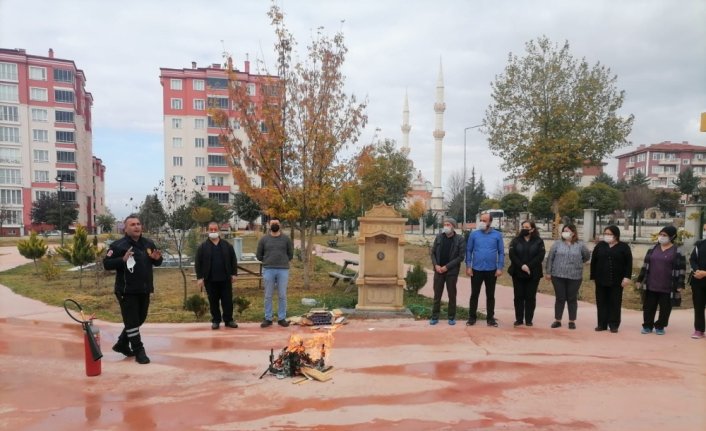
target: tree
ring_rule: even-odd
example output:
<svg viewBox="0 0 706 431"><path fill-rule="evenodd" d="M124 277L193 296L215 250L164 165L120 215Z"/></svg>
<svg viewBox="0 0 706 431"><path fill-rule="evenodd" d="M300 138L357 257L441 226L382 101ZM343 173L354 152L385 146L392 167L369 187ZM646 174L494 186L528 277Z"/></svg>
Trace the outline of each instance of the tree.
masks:
<svg viewBox="0 0 706 431"><path fill-rule="evenodd" d="M154 232L163 226L166 220L166 216L164 208L159 198L157 193L146 196L144 201L140 207L139 214L140 221L143 227L143 230L147 232ZM158 188L154 190L158 192Z"/></svg>
<svg viewBox="0 0 706 431"><path fill-rule="evenodd" d="M358 156L356 168L360 182L360 186L363 208L367 210L377 203L385 203L399 209L405 200L410 189L414 170L412 162L408 158L405 152L396 149L395 141L386 139L382 142L365 147Z"/></svg>
<svg viewBox="0 0 706 431"><path fill-rule="evenodd" d="M505 195L500 201L500 208L503 209L506 216L511 218L515 218L519 216L521 212L525 211L528 206L529 201L525 196L519 193L512 192Z"/></svg>
<svg viewBox="0 0 706 431"><path fill-rule="evenodd" d="M248 222L248 226L252 229L252 224L261 214L261 209L257 202L244 193L241 192L234 194L232 208L239 218Z"/></svg>
<svg viewBox="0 0 706 431"><path fill-rule="evenodd" d="M500 201L496 199L491 198L487 198L483 200L482 200L479 206L479 212L481 212L489 209L500 208Z"/></svg>
<svg viewBox="0 0 706 431"><path fill-rule="evenodd" d="M660 211L673 215L679 210L680 206L680 202L681 194L670 190L657 190L654 194L655 201L655 205L659 208Z"/></svg>
<svg viewBox="0 0 706 431"><path fill-rule="evenodd" d="M616 189L602 182L598 182L584 188L580 192L580 206L583 208L593 208L597 210L597 214L599 218L604 215L611 214L621 206L621 193ZM593 202L591 205L591 199Z"/></svg>
<svg viewBox="0 0 706 431"><path fill-rule="evenodd" d="M305 287L309 286L316 221L327 217L340 205L339 194L352 175L352 163L344 157L344 149L356 142L367 121L365 102L359 103L354 96L348 96L344 91L345 77L342 70L347 51L341 31L330 37L319 27L308 47L308 52L304 61L293 60L292 55L296 42L284 23L284 13L273 3L268 14L275 31L275 49L278 60L277 77L267 72L260 82L260 97L256 106L247 91L248 85L238 81L249 77L234 70L232 59L229 55L226 62L229 79L229 106L235 107L233 115L239 122L248 139L243 141L233 128L227 111L210 108L209 112L222 128L221 140L235 178L242 191L252 197L267 213L288 221L299 230L304 263L303 280ZM256 173L262 179L261 183L253 184L248 177L248 172Z"/></svg>
<svg viewBox="0 0 706 431"><path fill-rule="evenodd" d="M198 222L201 223L207 223L211 221L214 221L220 224L229 222L233 214L232 208L231 209L215 200L216 199L209 198L199 192L194 192L188 204L191 209L198 208L205 208L211 210L211 219L205 222Z"/></svg>
<svg viewBox="0 0 706 431"><path fill-rule="evenodd" d="M579 201L579 193L575 190L569 190L563 194L560 198L558 202L559 206L559 212L571 221L582 214L581 207Z"/></svg>
<svg viewBox="0 0 706 431"><path fill-rule="evenodd" d="M43 239L39 238L36 232L32 231L28 240L23 240L19 241L17 247L20 254L27 259L32 259L35 267L35 274L38 273L37 263L36 260L42 258L46 253L48 248Z"/></svg>
<svg viewBox="0 0 706 431"><path fill-rule="evenodd" d="M592 180L591 185L600 184L604 184L614 188L616 187L616 183L615 181L611 176L604 172L602 172Z"/></svg>
<svg viewBox="0 0 706 431"><path fill-rule="evenodd" d="M57 192L47 195L43 195L32 203L31 216L32 222L36 224L51 224L63 231L67 231L69 226L78 218L78 209L75 202L71 202L62 200L61 205L61 213L59 209L60 206Z"/></svg>
<svg viewBox="0 0 706 431"><path fill-rule="evenodd" d="M96 251L93 244L88 239L87 230L82 225L78 225L74 234L71 245L64 247L57 247L56 250L59 255L74 266L79 266L79 288L82 288L82 278L84 265L94 262Z"/></svg>
<svg viewBox="0 0 706 431"><path fill-rule="evenodd" d="M643 186L647 187L649 185L650 181L650 180L642 171L638 171L630 180L628 183L628 188L631 186Z"/></svg>
<svg viewBox="0 0 706 431"><path fill-rule="evenodd" d="M426 210L426 206L423 200L415 199L408 207L409 216L412 221L419 221L423 216Z"/></svg>
<svg viewBox="0 0 706 431"><path fill-rule="evenodd" d="M698 195L698 190L700 182L700 178L695 176L691 167L689 167L683 171L678 174L677 179L673 180L674 184L682 194L686 195L686 203L690 202L692 198Z"/></svg>
<svg viewBox="0 0 706 431"><path fill-rule="evenodd" d="M466 218L470 217L475 218L475 215L478 214L482 201L488 197L485 192L485 187L482 177L476 180L475 169L473 166L470 177L467 180L465 188L466 198ZM454 194L454 188L449 188L453 194L448 211L451 216L457 220L463 221L463 197L464 187L459 187Z"/></svg>
<svg viewBox="0 0 706 431"><path fill-rule="evenodd" d="M529 183L534 183L552 196L555 216L559 220L559 197L574 187L577 171L587 165L598 165L605 156L628 144L627 137L631 131L633 116L622 118L617 114L623 103L624 93L616 88L617 77L611 75L610 70L598 63L591 67L584 58L579 62L570 54L568 41L563 46L553 45L546 36L526 43L526 56L521 58L511 54L504 72L491 84L493 101L486 111L483 125L489 136L489 144L492 152L503 159L503 169ZM555 226L554 238L559 234Z"/></svg>
<svg viewBox="0 0 706 431"><path fill-rule="evenodd" d="M552 204L552 200L551 196L547 193L543 192L539 192L534 194L528 206L528 209L535 219L547 219L552 218L553 214L551 206Z"/></svg>
<svg viewBox="0 0 706 431"><path fill-rule="evenodd" d="M637 232L636 228L638 216L641 216L642 212L645 209L653 205L654 199L653 193L644 185L633 185L629 187L627 191L623 192L623 198L624 206L632 212L633 224L633 239L637 237Z"/></svg>
<svg viewBox="0 0 706 431"><path fill-rule="evenodd" d="M211 209L204 207L192 207L190 211L191 218L200 226L205 227L209 222L213 220L213 213Z"/></svg>
<svg viewBox="0 0 706 431"><path fill-rule="evenodd" d="M111 232L116 223L116 219L112 213L108 209L106 214L102 214L97 216L96 221L102 232Z"/></svg>

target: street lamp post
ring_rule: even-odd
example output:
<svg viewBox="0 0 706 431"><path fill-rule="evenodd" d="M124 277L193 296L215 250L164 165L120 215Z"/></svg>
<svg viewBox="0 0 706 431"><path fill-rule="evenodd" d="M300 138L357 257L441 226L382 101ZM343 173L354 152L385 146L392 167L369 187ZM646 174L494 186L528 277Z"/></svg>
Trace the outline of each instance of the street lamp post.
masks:
<svg viewBox="0 0 706 431"><path fill-rule="evenodd" d="M596 232L596 222L597 210L593 212L593 221L592 234L593 238L596 238L597 233ZM592 196L590 196L588 200L591 207L591 209L596 209L594 208L595 198Z"/></svg>
<svg viewBox="0 0 706 431"><path fill-rule="evenodd" d="M466 177L467 173L466 164L466 146L467 140L466 138L467 134L466 132L471 129L477 128L482 126L482 124L478 124L480 125L471 126L464 128L464 143L463 166L463 181L462 185L463 189L463 219L462 223L464 232L465 230L467 220L467 216L466 212L467 212L466 204L467 196Z"/></svg>
<svg viewBox="0 0 706 431"><path fill-rule="evenodd" d="M61 247L65 246L64 245L64 241L63 220L63 210L62 201L63 183L64 179L59 174L56 178L56 180L59 184L58 188L59 192L58 192L59 216L59 224L61 239Z"/></svg>

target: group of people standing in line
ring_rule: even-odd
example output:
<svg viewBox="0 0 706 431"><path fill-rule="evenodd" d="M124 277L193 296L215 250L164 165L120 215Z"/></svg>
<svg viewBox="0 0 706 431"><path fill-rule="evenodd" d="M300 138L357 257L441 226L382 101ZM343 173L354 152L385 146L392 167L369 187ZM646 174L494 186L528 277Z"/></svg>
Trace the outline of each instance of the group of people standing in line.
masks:
<svg viewBox="0 0 706 431"><path fill-rule="evenodd" d="M620 240L620 229L614 225L607 226L592 252L578 237L576 226L571 223L563 226L560 240L555 241L547 252L534 222L526 219L522 224L518 235L508 245L509 271L513 284L515 317L514 326L533 326L537 289L542 277L551 281L555 294L555 313L551 328L562 327L564 308L568 309L568 329L575 330L576 326L579 293L583 279L584 266L590 261L590 279L594 281L597 316L595 331L609 331L616 334L620 327L623 290L632 284L633 258L630 245ZM455 326L457 283L462 261L466 266L466 273L471 279L468 326L475 325L481 287L485 284L487 325L491 327L499 326L495 316L495 289L497 278L502 274L505 263L504 243L501 233L491 226L492 216L486 213L480 216L477 228L466 239L455 231L456 221L450 218L445 219L442 233L437 235L431 249L431 258L434 269L434 297L430 325L438 325L444 286L448 295L448 323ZM657 244L647 250L637 281L643 297L643 323L641 333L664 335L669 322L674 294L685 287L687 269L685 257L674 243L677 237L677 228L667 225L659 231ZM706 240L697 242L690 256L690 283L693 290L694 314L694 339L704 338L706 295Z"/></svg>

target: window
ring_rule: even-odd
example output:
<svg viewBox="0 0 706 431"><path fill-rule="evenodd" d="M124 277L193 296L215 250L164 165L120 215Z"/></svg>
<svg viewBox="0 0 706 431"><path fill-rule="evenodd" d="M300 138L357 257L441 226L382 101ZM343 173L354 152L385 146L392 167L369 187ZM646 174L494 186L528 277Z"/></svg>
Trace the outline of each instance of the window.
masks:
<svg viewBox="0 0 706 431"><path fill-rule="evenodd" d="M248 83L246 89L247 95L250 96L255 96L256 94L256 84L252 83Z"/></svg>
<svg viewBox="0 0 706 431"><path fill-rule="evenodd" d="M57 110L56 112L55 110L55 120L56 122L65 123L74 123L74 112L70 111L61 111Z"/></svg>
<svg viewBox="0 0 706 431"><path fill-rule="evenodd" d="M58 194L62 202L75 202L76 200L76 192L74 191L63 191L59 193Z"/></svg>
<svg viewBox="0 0 706 431"><path fill-rule="evenodd" d="M22 221L22 211L20 210L6 210L4 211L5 217L5 222L3 222L7 225L19 225Z"/></svg>
<svg viewBox="0 0 706 431"><path fill-rule="evenodd" d="M42 67L33 66L29 66L29 76L31 80L35 80L46 81L47 77L46 68Z"/></svg>
<svg viewBox="0 0 706 431"><path fill-rule="evenodd" d="M222 176L212 176L210 177L211 185L216 186L223 186L224 184L224 177Z"/></svg>
<svg viewBox="0 0 706 431"><path fill-rule="evenodd" d="M205 185L205 176L196 176L194 180L194 184L202 186Z"/></svg>
<svg viewBox="0 0 706 431"><path fill-rule="evenodd" d="M41 163L45 163L49 161L49 154L48 150L33 150L33 156L34 162Z"/></svg>
<svg viewBox="0 0 706 431"><path fill-rule="evenodd" d="M173 166L182 166L183 164L183 158L180 156L174 156L173 159Z"/></svg>
<svg viewBox="0 0 706 431"><path fill-rule="evenodd" d="M63 170L58 170L57 172L57 176L62 178L64 182L73 183L77 182L76 181L76 173L75 171ZM75 196L74 199L75 201Z"/></svg>
<svg viewBox="0 0 706 431"><path fill-rule="evenodd" d="M35 199L38 200L42 199L43 198L47 198L51 196L51 192L47 191L35 191Z"/></svg>
<svg viewBox="0 0 706 431"><path fill-rule="evenodd" d="M172 139L172 147L175 148L183 148L183 139L180 137L175 137L173 138Z"/></svg>
<svg viewBox="0 0 706 431"><path fill-rule="evenodd" d="M205 139L203 138L195 138L194 143L195 144L195 148L204 148L205 144Z"/></svg>
<svg viewBox="0 0 706 431"><path fill-rule="evenodd" d="M21 185L20 169L0 168L0 184L14 184Z"/></svg>
<svg viewBox="0 0 706 431"><path fill-rule="evenodd" d="M175 129L181 129L182 127L182 119L180 118L172 118L172 128Z"/></svg>
<svg viewBox="0 0 706 431"><path fill-rule="evenodd" d="M260 121L259 124L259 128L261 133L267 133L268 131L265 121Z"/></svg>
<svg viewBox="0 0 706 431"><path fill-rule="evenodd" d="M48 92L46 88L42 88L32 87L30 89L30 100L39 101L48 101Z"/></svg>
<svg viewBox="0 0 706 431"><path fill-rule="evenodd" d="M251 115L253 115L255 111L255 105L252 103L250 103L247 108L246 113L246 114Z"/></svg>
<svg viewBox="0 0 706 431"><path fill-rule="evenodd" d="M74 74L72 70L62 69L54 69L54 80L60 82L74 83Z"/></svg>
<svg viewBox="0 0 706 431"><path fill-rule="evenodd" d="M22 195L21 190L16 190L0 189L0 204L22 205Z"/></svg>
<svg viewBox="0 0 706 431"><path fill-rule="evenodd" d="M211 199L215 200L220 204L228 204L229 202L229 193L209 193L209 199Z"/></svg>
<svg viewBox="0 0 706 431"><path fill-rule="evenodd" d="M208 136L208 147L222 147L221 142L220 144L219 136L215 136L212 135Z"/></svg>
<svg viewBox="0 0 706 431"><path fill-rule="evenodd" d="M18 86L15 84L8 84L0 83L0 101L11 102L19 102L18 93Z"/></svg>
<svg viewBox="0 0 706 431"><path fill-rule="evenodd" d="M195 157L195 166L198 167L204 167L205 165L205 158L203 157Z"/></svg>
<svg viewBox="0 0 706 431"><path fill-rule="evenodd" d="M56 142L69 143L73 143L74 141L74 132L64 131L57 131L56 134Z"/></svg>
<svg viewBox="0 0 706 431"><path fill-rule="evenodd" d="M19 127L6 127L0 126L0 142L5 142L20 143Z"/></svg>
<svg viewBox="0 0 706 431"><path fill-rule="evenodd" d="M241 127L241 125L239 121L235 119L232 119L231 122L231 126L233 130L239 130Z"/></svg>
<svg viewBox="0 0 706 431"><path fill-rule="evenodd" d="M655 174L659 174L663 172L662 166L652 166L652 173Z"/></svg>
<svg viewBox="0 0 706 431"><path fill-rule="evenodd" d="M42 182L44 183L49 182L49 171L35 170L34 173L34 181L37 182Z"/></svg>
<svg viewBox="0 0 706 431"><path fill-rule="evenodd" d="M225 157L222 155L209 155L208 158L208 166L227 166Z"/></svg>
<svg viewBox="0 0 706 431"><path fill-rule="evenodd" d="M690 159L688 159L684 158L686 159L682 159L682 164L685 165L689 165L690 163Z"/></svg>
<svg viewBox="0 0 706 431"><path fill-rule="evenodd" d="M207 101L209 108L228 109L229 104L227 97L208 97Z"/></svg>
<svg viewBox="0 0 706 431"><path fill-rule="evenodd" d="M194 119L194 128L197 129L204 129L205 127L205 120L202 118L198 118Z"/></svg>
<svg viewBox="0 0 706 431"><path fill-rule="evenodd" d="M201 91L205 90L205 84L204 80L199 79L195 79L191 82L193 82L193 90Z"/></svg>
<svg viewBox="0 0 706 431"><path fill-rule="evenodd" d="M172 98L171 101L171 109L177 110L181 110L182 108L182 99L180 98Z"/></svg>
<svg viewBox="0 0 706 431"><path fill-rule="evenodd" d="M61 90L55 90L55 102L60 103L69 103L73 104L74 102L74 95L73 91Z"/></svg>
<svg viewBox="0 0 706 431"><path fill-rule="evenodd" d="M32 130L33 136L33 141L36 142L48 142L48 130L38 129L34 129Z"/></svg>
<svg viewBox="0 0 706 431"><path fill-rule="evenodd" d="M628 163L634 163L635 161L635 156L630 156L628 159Z"/></svg>
<svg viewBox="0 0 706 431"><path fill-rule="evenodd" d="M48 113L47 109L36 108L32 108L31 112L32 118L33 121L42 122L47 122L48 120Z"/></svg>
<svg viewBox="0 0 706 431"><path fill-rule="evenodd" d="M0 121L11 122L18 122L19 120L18 111L18 107L14 106L10 106L0 105Z"/></svg>
<svg viewBox="0 0 706 431"><path fill-rule="evenodd" d="M647 153L642 153L637 155L637 162L642 162L646 161L646 160Z"/></svg>
<svg viewBox="0 0 706 431"><path fill-rule="evenodd" d="M12 148L0 147L0 163L7 164L21 164L21 157L19 148Z"/></svg>
<svg viewBox="0 0 706 431"><path fill-rule="evenodd" d="M220 124L219 124L214 120L212 116L208 116L208 127L212 128L219 127L220 127Z"/></svg>
<svg viewBox="0 0 706 431"><path fill-rule="evenodd" d="M202 99L194 99L193 102L193 106L194 110L205 110L205 101Z"/></svg>
<svg viewBox="0 0 706 431"><path fill-rule="evenodd" d="M75 153L70 151L57 151L57 163L75 163Z"/></svg>
<svg viewBox="0 0 706 431"><path fill-rule="evenodd" d="M657 152L653 153L652 154L652 160L661 160L663 157L663 153Z"/></svg>
<svg viewBox="0 0 706 431"><path fill-rule="evenodd" d="M219 78L207 78L206 83L206 84L209 89L227 89L228 87L228 81L227 79Z"/></svg>
<svg viewBox="0 0 706 431"><path fill-rule="evenodd" d="M170 89L173 90L182 90L182 80L180 79L171 79L170 82Z"/></svg>
<svg viewBox="0 0 706 431"><path fill-rule="evenodd" d="M0 63L0 79L5 80L14 81L18 81L18 73L17 64L11 63L6 63L2 62L4 63Z"/></svg>
<svg viewBox="0 0 706 431"><path fill-rule="evenodd" d="M695 153L695 160L702 160L706 159L706 153Z"/></svg>

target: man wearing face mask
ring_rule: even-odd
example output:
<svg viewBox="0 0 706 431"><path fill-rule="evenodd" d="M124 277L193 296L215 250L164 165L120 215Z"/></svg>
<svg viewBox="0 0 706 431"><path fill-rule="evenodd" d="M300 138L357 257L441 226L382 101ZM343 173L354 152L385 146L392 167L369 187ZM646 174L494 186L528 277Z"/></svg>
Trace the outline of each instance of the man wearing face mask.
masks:
<svg viewBox="0 0 706 431"><path fill-rule="evenodd" d="M446 218L443 225L443 232L437 235L433 244L431 251L431 258L434 269L434 280L433 285L434 293L432 313L430 321L430 325L437 325L439 317L441 300L445 284L446 285L448 296L448 325L455 325L456 301L457 290L456 287L461 264L464 260L465 245L463 236L456 234L455 230L456 222L453 218Z"/></svg>
<svg viewBox="0 0 706 431"><path fill-rule="evenodd" d="M208 239L201 244L197 250L195 260L195 269L198 285L202 290L205 286L209 302L213 330L218 330L222 320L227 328L237 328L238 326L233 317L233 287L237 274L237 259L234 249L231 244L219 237L219 225L215 222L211 222L208 226Z"/></svg>
<svg viewBox="0 0 706 431"><path fill-rule="evenodd" d="M105 270L116 270L114 290L119 303L124 324L124 328L112 349L127 356L134 356L137 363L146 364L151 361L145 352L139 329L146 319L150 302L150 294L154 292L153 279L153 267L162 265L162 255L153 241L142 236L142 225L137 215L131 214L124 221L125 236L111 244L103 262Z"/></svg>
<svg viewBox="0 0 706 431"><path fill-rule="evenodd" d="M497 278L502 274L504 266L504 245L502 235L491 226L492 216L487 213L480 215L480 221L476 230L472 232L468 239L465 256L466 274L471 277L471 295L469 303L469 319L466 324L470 326L475 324L481 286L485 284L487 316L487 325L491 327L497 327L498 323L494 317L495 298L494 294Z"/></svg>
<svg viewBox="0 0 706 431"><path fill-rule="evenodd" d="M259 240L257 247L256 256L263 266L263 279L265 287L265 317L260 326L265 329L273 324L273 296L276 287L278 295L278 325L285 327L289 326L286 315L287 300L286 296L288 280L289 264L293 257L293 243L287 235L281 232L280 221L274 217L270 221L270 232Z"/></svg>

